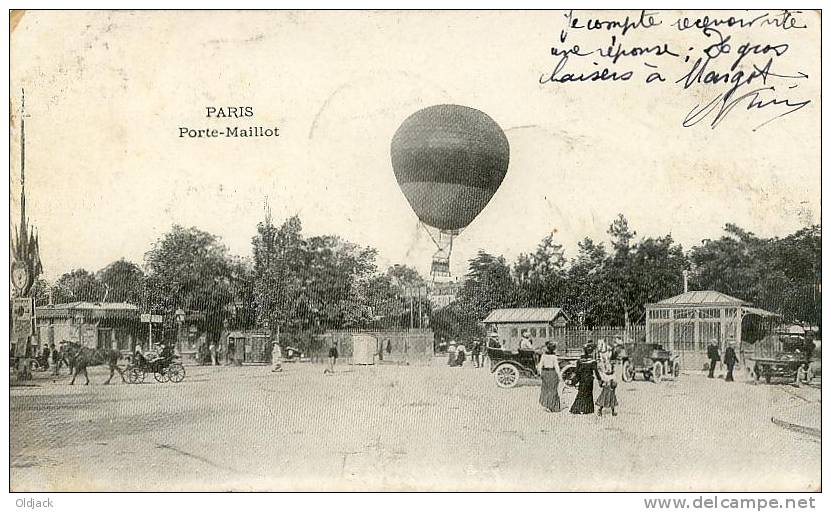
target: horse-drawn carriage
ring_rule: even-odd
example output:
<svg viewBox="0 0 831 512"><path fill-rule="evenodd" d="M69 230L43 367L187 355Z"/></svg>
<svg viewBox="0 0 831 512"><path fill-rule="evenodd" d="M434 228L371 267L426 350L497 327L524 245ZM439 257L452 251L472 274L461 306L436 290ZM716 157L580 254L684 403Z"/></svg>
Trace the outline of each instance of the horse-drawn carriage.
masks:
<svg viewBox="0 0 831 512"><path fill-rule="evenodd" d="M517 385L520 378L541 378L536 368L540 358L539 352L531 350L520 350L516 352L499 348L488 347L487 352L491 366L491 371L494 375L497 386L504 388L511 388ZM559 356L559 362L565 385L575 386L576 363L580 356L571 355Z"/></svg>
<svg viewBox="0 0 831 512"><path fill-rule="evenodd" d="M661 381L664 376L671 376L677 378L680 374L680 362L677 355L668 350L664 349L662 345L654 343L628 343L623 346L623 350L616 350L613 357L622 364L622 381L627 382L632 381L637 373L641 373L645 380L651 380L657 383Z"/></svg>
<svg viewBox="0 0 831 512"><path fill-rule="evenodd" d="M133 357L124 372L125 380L131 384L139 384L144 381L148 373L153 374L156 381L161 383L168 382L179 383L183 381L186 373L184 367L180 362L176 361L177 356L171 355L165 357L150 355L147 357Z"/></svg>

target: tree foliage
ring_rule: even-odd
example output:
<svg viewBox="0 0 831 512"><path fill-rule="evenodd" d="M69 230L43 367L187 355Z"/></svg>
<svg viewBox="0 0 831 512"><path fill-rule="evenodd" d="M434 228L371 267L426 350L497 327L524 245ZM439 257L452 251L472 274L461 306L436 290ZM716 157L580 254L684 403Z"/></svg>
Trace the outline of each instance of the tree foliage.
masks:
<svg viewBox="0 0 831 512"><path fill-rule="evenodd" d="M576 255L568 261L553 232L543 238L534 252L520 255L511 267L501 257L481 251L469 263L469 272L462 292L452 307L442 309L434 320L444 335L459 338L481 335L479 322L493 309L507 307L562 307L574 322L589 326L621 326L644 322L645 305L683 292L683 271L690 270L690 289L719 291L782 314L785 320L821 324L821 236L819 226L808 227L784 238L763 239L733 224L726 224L724 236L716 240L705 240L687 253L669 235L639 238L623 215L618 215L607 229L609 250L605 243L586 238L579 243Z"/></svg>

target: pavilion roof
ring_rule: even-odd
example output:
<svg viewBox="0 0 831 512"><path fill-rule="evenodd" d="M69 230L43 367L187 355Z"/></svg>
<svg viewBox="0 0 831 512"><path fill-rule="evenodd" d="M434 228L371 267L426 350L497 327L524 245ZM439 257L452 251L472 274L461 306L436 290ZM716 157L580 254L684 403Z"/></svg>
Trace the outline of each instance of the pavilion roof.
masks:
<svg viewBox="0 0 831 512"><path fill-rule="evenodd" d="M649 305L662 307L673 306L680 306L684 307L693 306L735 306L750 305L745 301L714 290L706 290L704 291L691 291L672 297L671 297Z"/></svg>
<svg viewBox="0 0 831 512"><path fill-rule="evenodd" d="M132 304L120 302L104 303L80 302L71 302L67 303L53 304L36 307L36 316L39 318L66 318L73 317L79 314L87 318L94 318L98 319L109 318L138 318L139 312L139 308Z"/></svg>
<svg viewBox="0 0 831 512"><path fill-rule="evenodd" d="M551 322L561 315L566 316L561 308L511 308L509 309L497 309L490 312L482 323L510 323Z"/></svg>

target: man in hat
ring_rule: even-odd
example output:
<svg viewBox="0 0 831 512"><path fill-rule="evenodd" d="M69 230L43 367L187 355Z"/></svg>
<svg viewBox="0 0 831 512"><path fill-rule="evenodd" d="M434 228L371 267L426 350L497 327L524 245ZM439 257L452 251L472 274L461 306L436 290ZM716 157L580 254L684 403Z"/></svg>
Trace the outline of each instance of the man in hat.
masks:
<svg viewBox="0 0 831 512"><path fill-rule="evenodd" d="M734 382L733 371L734 367L739 361L735 351L735 341L730 341L729 345L725 351L724 356L724 362L728 369L726 378L725 379L726 382Z"/></svg>
<svg viewBox="0 0 831 512"><path fill-rule="evenodd" d="M707 355L710 362L708 378L714 378L714 372L717 364L721 357L719 352L717 340L714 338L712 338L708 346L707 351Z"/></svg>

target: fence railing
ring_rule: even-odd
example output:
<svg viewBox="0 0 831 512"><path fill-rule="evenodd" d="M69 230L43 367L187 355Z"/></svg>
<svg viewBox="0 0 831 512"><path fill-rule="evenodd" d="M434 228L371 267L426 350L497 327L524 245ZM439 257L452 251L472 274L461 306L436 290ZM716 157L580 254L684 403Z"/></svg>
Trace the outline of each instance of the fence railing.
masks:
<svg viewBox="0 0 831 512"><path fill-rule="evenodd" d="M645 326L641 325L633 325L627 328L622 327L571 328L561 329L555 330L552 340L565 349L569 349L573 350L581 348L590 341L596 342L600 339L604 339L608 342L614 340L617 336L626 343L640 340L645 334Z"/></svg>

